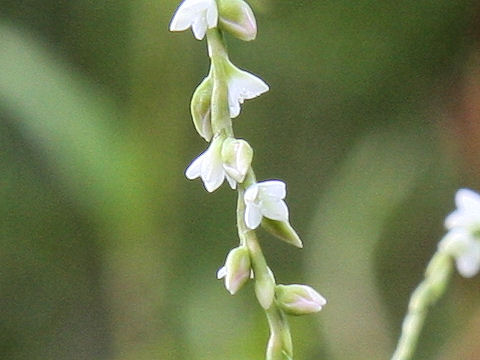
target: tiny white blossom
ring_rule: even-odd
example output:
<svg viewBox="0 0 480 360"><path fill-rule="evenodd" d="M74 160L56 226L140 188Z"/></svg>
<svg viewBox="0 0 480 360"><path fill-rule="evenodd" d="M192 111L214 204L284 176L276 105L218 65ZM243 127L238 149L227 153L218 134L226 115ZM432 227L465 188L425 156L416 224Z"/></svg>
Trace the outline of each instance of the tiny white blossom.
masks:
<svg viewBox="0 0 480 360"><path fill-rule="evenodd" d="M460 227L473 231L480 230L480 195L468 189L461 189L457 191L455 198L457 209L448 216L445 221L445 226L449 229Z"/></svg>
<svg viewBox="0 0 480 360"><path fill-rule="evenodd" d="M480 240L478 239L480 228L480 196L471 190L465 189L461 189L456 193L455 202L458 208L448 216L445 221L445 226L449 231L441 241L439 245L440 249L448 253L455 258L457 268L460 274L465 277L473 277L480 271Z"/></svg>
<svg viewBox="0 0 480 360"><path fill-rule="evenodd" d="M188 179L194 179L200 177L202 180L207 191L212 192L218 188L223 182L226 176L227 176L223 167L223 163L221 153L224 138L219 137L215 137L207 150L198 156L188 167L185 174Z"/></svg>
<svg viewBox="0 0 480 360"><path fill-rule="evenodd" d="M244 196L244 201L246 206L245 215L245 222L248 228L253 229L257 228L261 222L263 216L278 221L288 221L288 209L284 199L286 195L286 187L285 183L279 180L269 180L250 185L246 190Z"/></svg>
<svg viewBox="0 0 480 360"><path fill-rule="evenodd" d="M238 116L240 112L240 106L245 101L243 100L252 99L268 91L269 87L263 80L248 72L239 69L234 65L227 61L227 68L228 80L227 84L228 90L228 100L230 115L232 119Z"/></svg>
<svg viewBox="0 0 480 360"><path fill-rule="evenodd" d="M203 39L208 29L216 27L218 22L218 10L215 0L184 0L177 9L170 23L170 31L183 31L191 27L195 38L199 40Z"/></svg>
<svg viewBox="0 0 480 360"><path fill-rule="evenodd" d="M201 177L207 191L212 192L218 188L226 178L232 189L235 189L237 182L243 182L251 163L253 152L247 142L241 139L225 138L221 136L217 136L212 141L208 149L197 157L186 170L186 178L191 179Z"/></svg>
<svg viewBox="0 0 480 360"><path fill-rule="evenodd" d="M253 155L253 151L249 144L245 140L239 139L229 138L224 141L222 149L222 154L223 166L227 175L239 183L243 182L248 171L251 165Z"/></svg>

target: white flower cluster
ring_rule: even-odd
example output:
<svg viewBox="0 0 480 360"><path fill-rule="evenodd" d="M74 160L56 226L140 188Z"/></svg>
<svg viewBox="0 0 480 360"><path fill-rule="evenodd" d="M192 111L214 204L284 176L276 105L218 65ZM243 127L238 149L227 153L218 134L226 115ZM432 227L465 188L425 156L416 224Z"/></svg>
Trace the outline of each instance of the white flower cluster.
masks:
<svg viewBox="0 0 480 360"><path fill-rule="evenodd" d="M256 21L252 11L244 0L183 0L170 22L170 31L182 31L191 27L194 37L199 40L207 36L208 52L211 62L209 74L197 87L192 97L190 109L194 126L201 137L210 143L207 149L202 153L187 167L185 174L188 179L201 178L207 191L212 192L219 188L226 180L232 189L238 188L237 221L240 245L229 252L224 265L217 272L217 279L224 279L226 289L233 295L250 279L254 277L254 288L258 302L266 310L277 308L268 315L271 335L267 348L267 359L292 358L292 348L289 330L283 315L301 315L319 312L327 301L311 287L304 285L277 285L273 273L266 263L254 231L260 225L274 236L300 249L303 245L298 235L289 223L289 211L285 202L286 184L279 180L269 180L257 182L252 168L253 150L245 140L234 138L232 119L238 117L245 100L252 99L268 91L269 87L262 79L235 66L228 57L223 35L224 31L242 40L249 41L256 37Z"/></svg>
<svg viewBox="0 0 480 360"><path fill-rule="evenodd" d="M213 86L212 71L209 76L199 85L192 98L192 115L196 129L203 138L211 143L207 150L198 156L186 170L186 177L190 179L201 178L207 191L212 192L219 188L226 179L232 189L244 181L251 164L253 152L250 146L246 141L229 137L214 133L211 121L211 107ZM232 24L229 18L238 20L234 29L243 28L245 34L253 31L256 35L256 25L254 16L249 7L240 1L230 2L224 13L218 10L223 1L207 0L184 0L178 8L170 24L170 31L182 31L191 27L194 35L198 40L203 39L208 29L214 28L219 25L219 18L223 20L223 24ZM282 222L288 222L288 208L284 201L286 194L286 188L285 183L279 180L271 180L252 184L246 189L244 199L246 208L245 221L248 228L254 229L259 226L263 217ZM245 100L254 98L268 91L269 87L263 80L252 74L238 68L225 58L223 64L228 95L227 99L230 118L235 118L240 114L241 106ZM242 8L232 9L230 4L241 4Z"/></svg>
<svg viewBox="0 0 480 360"><path fill-rule="evenodd" d="M225 138L221 136L215 136L208 149L194 160L186 170L186 177L189 179L201 178L207 191L212 192L222 185L226 178L232 189L236 189L236 184L244 181L247 172L250 167L253 155L253 151L248 143L241 139Z"/></svg>
<svg viewBox="0 0 480 360"><path fill-rule="evenodd" d="M445 221L445 226L449 231L440 242L439 247L441 251L445 251L455 259L458 271L463 277L473 277L479 272L480 268L480 196L476 193L468 189L461 189L457 191L455 198L457 209L448 216Z"/></svg>

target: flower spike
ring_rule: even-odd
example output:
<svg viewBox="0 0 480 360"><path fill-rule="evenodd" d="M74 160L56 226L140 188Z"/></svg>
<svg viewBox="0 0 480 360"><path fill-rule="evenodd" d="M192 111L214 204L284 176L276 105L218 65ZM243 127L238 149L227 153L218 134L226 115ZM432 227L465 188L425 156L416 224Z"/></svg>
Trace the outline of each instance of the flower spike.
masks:
<svg viewBox="0 0 480 360"><path fill-rule="evenodd" d="M217 271L217 278L224 279L225 287L233 296L251 279L258 303L265 311L271 334L266 353L266 360L293 360L292 342L286 315L297 315L318 312L326 302L324 298L310 287L303 285L277 285L274 274L267 263L257 237L255 229L261 224L264 229L285 242L300 248L304 246L298 235L288 222L289 212L285 202L286 184L279 180L257 182L252 166L253 150L246 140L235 138L232 119L238 116L245 100L252 99L268 91L269 87L262 79L235 66L229 59L224 33L228 33L241 40L252 41L258 33L255 17L249 5L243 0L184 0L178 8L170 24L170 31L182 31L191 27L195 38L202 39L206 36L208 53L210 60L210 72L193 93L190 108L195 129L203 139L210 143L207 149L202 153L187 167L185 174L188 179L201 178L206 191L212 192L219 188L226 179L232 189L238 189L236 220L240 244L229 252L224 265Z"/></svg>

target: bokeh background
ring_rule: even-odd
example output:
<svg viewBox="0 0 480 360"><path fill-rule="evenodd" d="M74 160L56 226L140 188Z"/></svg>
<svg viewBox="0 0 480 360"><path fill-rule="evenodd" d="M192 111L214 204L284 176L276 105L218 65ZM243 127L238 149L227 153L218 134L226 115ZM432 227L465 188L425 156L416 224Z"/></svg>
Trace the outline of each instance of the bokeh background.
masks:
<svg viewBox="0 0 480 360"><path fill-rule="evenodd" d="M206 192L199 181L186 181L183 169L207 146L192 127L189 111L190 95L209 70L205 43L196 41L190 33L169 33L167 29L178 0L0 0L0 358L7 360L161 360L262 359L269 331L250 284L233 298L214 275L227 253L237 243L234 212L235 194L225 186L212 195ZM330 302L318 315L291 319L296 359L364 360L388 359L394 348L409 295L422 276L423 269L444 232L443 219L454 208L453 195L460 186L480 190L480 2L464 0L406 1L352 0L250 0L257 16L259 35L251 44L228 38L232 62L264 78L272 90L257 99L247 101L234 124L237 136L248 139L255 150L254 166L259 179L280 178L287 182L291 220L304 241L304 250L295 249L260 232L266 256L280 283L307 283L315 286ZM428 318L415 359L480 360L480 291L478 278L466 280L454 274L448 292Z"/></svg>

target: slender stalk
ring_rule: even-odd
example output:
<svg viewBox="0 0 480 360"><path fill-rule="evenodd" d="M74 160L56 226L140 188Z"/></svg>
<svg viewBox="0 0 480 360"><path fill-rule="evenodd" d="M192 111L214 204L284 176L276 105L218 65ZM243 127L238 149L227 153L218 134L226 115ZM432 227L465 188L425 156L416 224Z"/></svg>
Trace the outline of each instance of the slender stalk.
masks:
<svg viewBox="0 0 480 360"><path fill-rule="evenodd" d="M256 182L255 175L251 167L243 183L238 185L237 218L237 225L240 244L248 248L255 279L255 290L258 301L265 311L269 326L271 335L267 352L267 360L279 360L292 359L292 342L288 323L283 312L276 304L274 300L275 288L275 280L271 271L268 266L257 238L255 232L247 227L245 223L245 213L244 192L248 186ZM211 121L213 133L234 137L228 102L228 76L225 72L225 64L228 59L228 55L222 32L215 28L207 31L208 50L211 60L213 83L211 106Z"/></svg>
<svg viewBox="0 0 480 360"><path fill-rule="evenodd" d="M211 119L212 129L214 134L224 133L228 136L233 136L233 132L228 103L228 91L227 76L223 65L228 58L225 42L222 34L219 29L214 28L207 31L208 50L211 61L213 76L213 86L211 108Z"/></svg>
<svg viewBox="0 0 480 360"><path fill-rule="evenodd" d="M245 184L238 188L237 217L237 222L238 232L241 244L248 247L255 279L255 290L260 304L264 307L271 335L269 345L269 349L267 349L267 360L275 360L292 359L293 355L291 336L290 331L286 317L276 304L273 298L275 289L275 280L268 266L257 238L255 231L248 229L245 223L245 206L243 197ZM271 295L272 301L269 307L265 309L265 305L262 299L270 297ZM252 169L247 180L254 182L255 177Z"/></svg>
<svg viewBox="0 0 480 360"><path fill-rule="evenodd" d="M452 263L449 255L438 250L428 264L424 279L414 291L411 296L408 307L408 311L402 324L402 332L396 349L391 360L410 360L414 354L418 341L429 307L435 304L445 291L451 273L453 269Z"/></svg>

